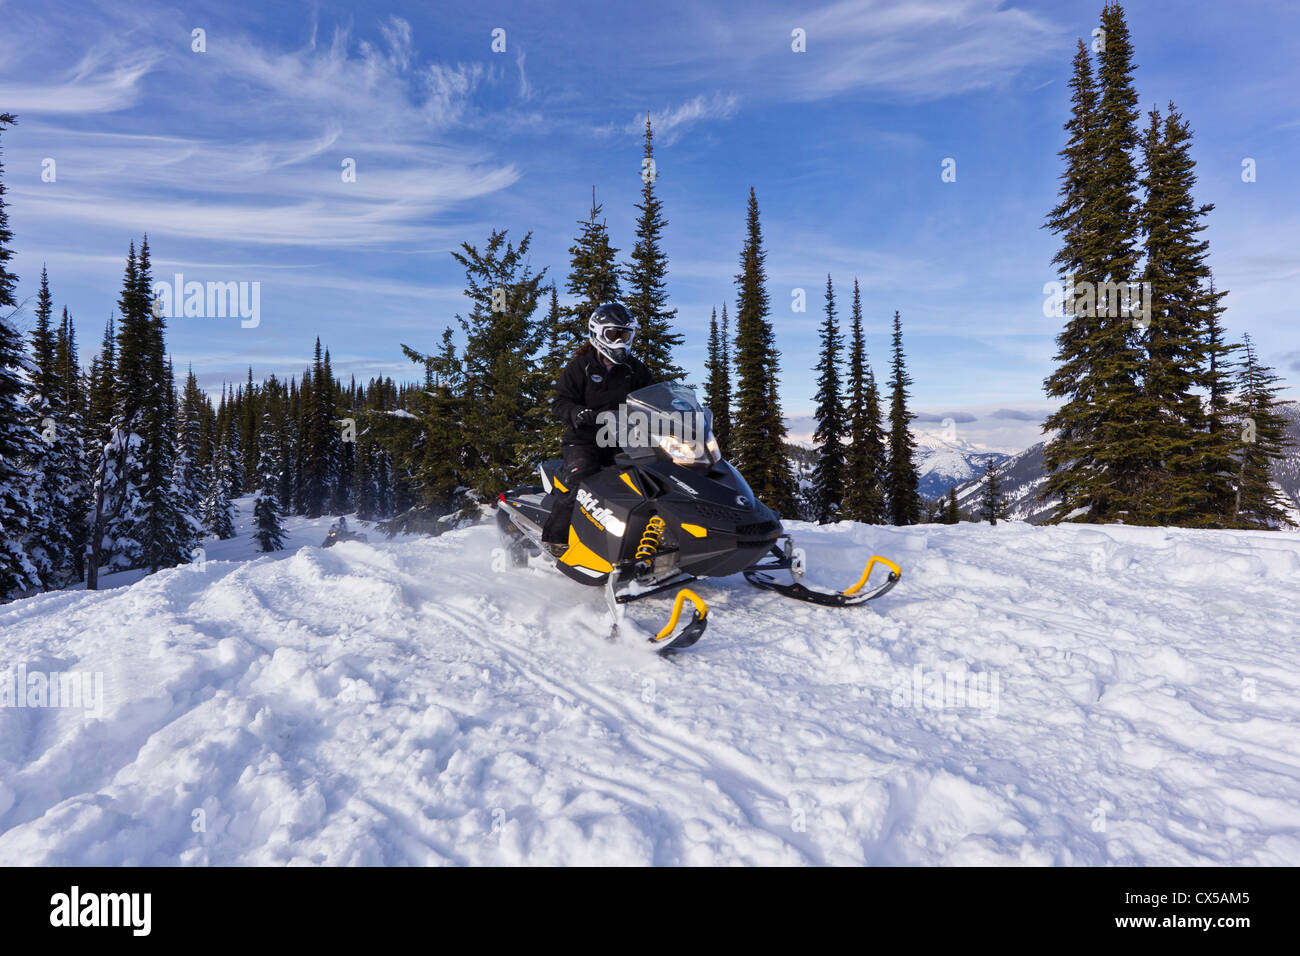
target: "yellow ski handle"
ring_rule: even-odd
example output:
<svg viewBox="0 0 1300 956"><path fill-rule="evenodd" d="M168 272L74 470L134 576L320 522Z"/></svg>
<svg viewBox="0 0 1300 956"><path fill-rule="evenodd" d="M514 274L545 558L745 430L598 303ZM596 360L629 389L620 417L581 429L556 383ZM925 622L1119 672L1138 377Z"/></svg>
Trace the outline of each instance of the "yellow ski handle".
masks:
<svg viewBox="0 0 1300 956"><path fill-rule="evenodd" d="M672 609L668 623L653 639L660 642L670 636L677 626L684 604L689 599L694 606L698 620L703 620L708 612L707 605L696 593L687 588L682 588L677 594Z"/></svg>
<svg viewBox="0 0 1300 956"><path fill-rule="evenodd" d="M894 562L881 556L877 555L870 558L859 580L851 587L841 592L845 595L853 595L866 585L874 565L879 562L889 568L894 576L901 577L901 568Z"/></svg>

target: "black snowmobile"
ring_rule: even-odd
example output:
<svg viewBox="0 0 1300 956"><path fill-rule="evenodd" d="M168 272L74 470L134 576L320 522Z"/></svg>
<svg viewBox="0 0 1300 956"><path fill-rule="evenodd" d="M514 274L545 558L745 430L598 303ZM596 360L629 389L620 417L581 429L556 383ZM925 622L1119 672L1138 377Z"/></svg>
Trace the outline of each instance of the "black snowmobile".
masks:
<svg viewBox="0 0 1300 956"><path fill-rule="evenodd" d="M327 536L321 545L325 549L344 541L355 540L363 542L367 542L367 536L363 533L355 533L351 531L345 520L341 519L328 529Z"/></svg>
<svg viewBox="0 0 1300 956"><path fill-rule="evenodd" d="M652 640L664 652L694 645L707 627L707 605L695 592L682 586L698 579L743 573L753 585L796 599L837 607L861 604L887 593L902 576L898 564L879 556L871 557L859 581L845 591L828 591L803 585L804 555L784 532L778 517L756 498L741 474L722 458L711 428L712 415L699 404L691 388L663 382L632 393L617 413L602 413L599 424L621 449L614 465L584 479L579 489L566 550L557 560L542 546L542 531L557 493L567 491L560 483L561 460L546 461L539 468L542 485L517 488L499 495L497 521L508 563L520 567L539 556L582 585L603 586L617 628L622 619L622 605L680 587L668 623ZM864 589L877 562L890 570L887 580L870 590ZM686 601L694 606L694 619L674 633ZM773 571L789 571L792 579L786 583L772 576Z"/></svg>

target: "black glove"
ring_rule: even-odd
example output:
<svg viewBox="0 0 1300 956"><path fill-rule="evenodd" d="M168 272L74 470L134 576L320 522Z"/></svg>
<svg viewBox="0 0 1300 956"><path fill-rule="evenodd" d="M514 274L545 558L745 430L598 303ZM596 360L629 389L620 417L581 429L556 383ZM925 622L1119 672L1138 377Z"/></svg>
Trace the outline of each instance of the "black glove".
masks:
<svg viewBox="0 0 1300 956"><path fill-rule="evenodd" d="M597 414L596 410L589 408L583 408L575 413L571 420L575 429L582 429L588 427L594 427L596 423Z"/></svg>

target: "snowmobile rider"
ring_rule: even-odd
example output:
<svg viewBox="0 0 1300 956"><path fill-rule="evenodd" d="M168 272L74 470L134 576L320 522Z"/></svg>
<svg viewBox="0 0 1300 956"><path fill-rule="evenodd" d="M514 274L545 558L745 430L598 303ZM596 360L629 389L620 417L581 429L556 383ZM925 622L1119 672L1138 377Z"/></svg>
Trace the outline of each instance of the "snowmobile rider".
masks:
<svg viewBox="0 0 1300 956"><path fill-rule="evenodd" d="M617 410L631 392L654 384L646 366L628 352L638 327L635 316L620 304L603 304L593 311L588 321L589 339L576 352L559 377L552 411L557 420L566 426L562 439L563 464L559 480L565 492L553 492L557 498L543 530L543 539L552 555L559 557L567 548L569 529L579 485L582 479L613 463L618 448L599 446L597 417L601 412Z"/></svg>

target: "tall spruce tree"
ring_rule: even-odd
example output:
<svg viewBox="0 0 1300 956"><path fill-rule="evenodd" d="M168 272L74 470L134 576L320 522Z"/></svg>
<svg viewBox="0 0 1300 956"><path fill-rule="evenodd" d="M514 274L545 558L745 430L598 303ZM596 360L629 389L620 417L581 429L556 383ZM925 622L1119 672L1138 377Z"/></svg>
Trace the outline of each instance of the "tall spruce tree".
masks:
<svg viewBox="0 0 1300 956"><path fill-rule="evenodd" d="M1235 474L1236 435L1231 426L1234 360L1241 347L1238 343L1230 342L1221 321L1224 310L1219 293L1211 275L1205 318L1204 346L1205 358L1201 378L1205 404L1207 449L1201 465L1211 489L1211 500L1205 514L1197 520L1196 524L1218 526L1232 523L1235 508L1235 481L1223 486L1219 476Z"/></svg>
<svg viewBox="0 0 1300 956"><path fill-rule="evenodd" d="M197 545L203 536L202 514L207 493L207 476L200 462L201 454L202 429L206 398L200 390L191 367L188 371L177 416L173 478L181 511L186 517L186 538L183 544L188 551Z"/></svg>
<svg viewBox="0 0 1300 956"><path fill-rule="evenodd" d="M1240 527L1269 528L1292 523L1286 514L1284 501L1273 480L1274 464L1286 457L1290 445L1286 418L1279 412L1281 380L1271 368L1259 362L1252 339L1247 333L1243 338L1243 355L1237 382L1237 401L1235 410L1240 429L1234 522Z"/></svg>
<svg viewBox="0 0 1300 956"><path fill-rule="evenodd" d="M814 441L817 445L811 492L812 512L817 523L828 523L840 517L845 495L846 453L844 444L845 426L840 372L842 343L842 335L838 324L832 280L828 273L825 297L825 317L821 332L821 350L817 369L820 373L816 397Z"/></svg>
<svg viewBox="0 0 1300 956"><path fill-rule="evenodd" d="M850 520L873 524L885 522L885 502L882 478L886 462L884 432L881 424L878 392L866 350L859 284L855 278L851 317L851 334L848 367L848 405L847 424L848 445L846 450L844 516Z"/></svg>
<svg viewBox="0 0 1300 956"><path fill-rule="evenodd" d="M1138 512L1143 457L1147 449L1143 424L1137 417L1142 360L1134 341L1134 324L1123 304L1130 284L1137 281L1139 235L1137 173L1131 153L1139 142L1131 40L1120 5L1108 4L1102 12L1101 46L1095 84L1087 51L1081 42L1075 60L1072 107L1061 201L1046 222L1064 241L1055 259L1075 294L1067 298L1067 323L1058 338L1057 368L1045 383L1049 395L1065 399L1060 409L1046 420L1044 428L1058 430L1043 452L1049 476L1041 493L1060 499L1052 518L1106 521L1126 518Z"/></svg>
<svg viewBox="0 0 1300 956"><path fill-rule="evenodd" d="M24 465L39 453L35 434L23 409L24 373L25 359L22 336L12 322L18 307L14 292L18 278L9 270L13 235L8 223L2 163L0 166L0 601L7 601L23 591L40 585L38 570L27 553L23 543L31 531L33 504ZM12 114L0 112L0 134L16 121Z"/></svg>
<svg viewBox="0 0 1300 956"><path fill-rule="evenodd" d="M1143 147L1143 185L1146 193L1141 215L1146 263L1143 281L1147 283L1149 315L1144 334L1145 355L1141 393L1131 413L1144 424L1147 441L1144 471L1130 522L1162 525L1214 524L1231 485L1228 444L1223 431L1211 429L1199 387L1206 385L1213 344L1211 322L1223 293L1212 292L1207 241L1200 237L1206 226L1200 221L1214 206L1196 204L1192 196L1195 163L1190 155L1191 129L1172 104L1162 122L1159 112L1153 109ZM1210 457L1218 458L1218 468L1206 468Z"/></svg>
<svg viewBox="0 0 1300 956"><path fill-rule="evenodd" d="M662 216L662 204L655 192L658 171L654 162L653 133L648 113L645 126L643 160L641 174L643 183L641 202L635 205L640 212L637 223L635 244L624 272L628 287L625 303L636 316L640 325L635 344L635 353L647 367L655 381L680 380L686 372L674 363L673 349L682 344L683 336L672 331L672 324L677 310L668 308L666 287L667 257L661 247L661 235L668 222Z"/></svg>
<svg viewBox="0 0 1300 956"><path fill-rule="evenodd" d="M139 262L133 240L129 250L118 306L121 319L117 327L115 375L112 386L112 413L107 439L99 455L95 483L95 509L91 535L92 560L87 579L87 589L96 589L101 564L116 570L147 566L147 507L144 497L146 480L145 415L150 403L156 399L155 387L150 381L152 341L148 300L141 297Z"/></svg>
<svg viewBox="0 0 1300 956"><path fill-rule="evenodd" d="M713 431L723 455L727 457L727 442L730 432L730 382L729 351L726 344L727 331L724 326L720 331L718 323L717 310L715 307L711 315L706 364L706 375L704 403L712 415Z"/></svg>
<svg viewBox="0 0 1300 956"><path fill-rule="evenodd" d="M68 532L74 545L71 580L82 580L84 573L84 551L89 531L88 522L92 506L89 453L94 444L86 439L85 419L87 403L84 379L79 360L74 327L68 309L64 307L55 345L56 378L61 394L61 421L60 438L70 445L63 460L65 489L70 498L68 505Z"/></svg>
<svg viewBox="0 0 1300 956"><path fill-rule="evenodd" d="M85 518L78 511L86 504L81 460L82 452L76 421L65 407L58 360L59 336L52 325L53 305L46 271L43 267L31 341L32 353L26 404L31 427L41 438L28 465L33 507L27 550L46 590L62 587L77 579L81 541L79 534Z"/></svg>
<svg viewBox="0 0 1300 956"><path fill-rule="evenodd" d="M539 442L550 396L549 384L536 358L546 346L546 324L536 318L545 272L533 274L527 260L532 236L526 233L516 247L504 230L493 231L482 251L467 242L452 257L465 269L466 295L471 304L467 316L456 315L466 337L463 365L464 430L472 450L465 482L485 500L527 478L542 457L554 453Z"/></svg>
<svg viewBox="0 0 1300 956"><path fill-rule="evenodd" d="M900 313L896 310L893 321L888 451L885 488L889 521L895 525L913 525L921 520L922 501L918 492L919 480L914 460L915 442L909 426L915 416L908 408L909 388L913 382L906 369L902 338Z"/></svg>
<svg viewBox="0 0 1300 956"><path fill-rule="evenodd" d="M469 437L461 424L465 404L463 363L456 351L452 328L443 330L441 350L433 355L425 355L403 345L406 356L424 367L424 386L417 395L411 411L416 416L419 432L412 441L402 441L395 456L405 476L400 486L394 489L393 508L399 518L408 511L439 516L449 511L463 475L467 473L470 456ZM408 493L412 503L406 504Z"/></svg>
<svg viewBox="0 0 1300 956"><path fill-rule="evenodd" d="M734 464L747 479L758 498L779 514L792 515L795 511L795 486L785 448L786 431L778 396L779 356L770 319L759 211L755 193L751 186L748 199L746 237L740 256L741 270L735 278L738 291L736 350L737 385L735 413L731 424L730 455Z"/></svg>
<svg viewBox="0 0 1300 956"><path fill-rule="evenodd" d="M601 304L616 302L620 297L619 272L616 259L618 249L611 246L606 223L601 217L602 206L596 203L594 185L592 195L592 206L587 220L578 222L582 229L570 251L570 271L565 289L577 299L564 309L558 332L559 346L566 358L589 336L587 322L592 312Z"/></svg>
<svg viewBox="0 0 1300 956"><path fill-rule="evenodd" d="M732 428L732 384L731 379L732 359L730 325L726 302L722 304L721 323L721 349L718 391L719 395L717 408L712 409L715 434L723 455L729 458L729 445Z"/></svg>
<svg viewBox="0 0 1300 956"><path fill-rule="evenodd" d="M164 316L154 313L149 245L147 235L141 242L136 280L138 285L135 298L141 319L145 346L143 388L145 403L137 409L140 434L143 440L141 460L141 496L143 511L140 517L141 562L152 572L184 562L189 558L195 517L184 511L174 475L176 454L175 400L174 385L166 358Z"/></svg>
<svg viewBox="0 0 1300 956"><path fill-rule="evenodd" d="M330 499L330 492L334 479L334 465L333 446L337 433L334 426L332 393L327 375L320 341L317 337L311 373L304 376L302 394L302 449L299 470L301 486L301 512L309 518L317 518L324 514Z"/></svg>

